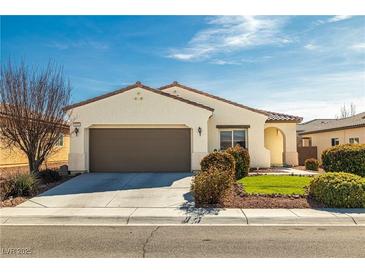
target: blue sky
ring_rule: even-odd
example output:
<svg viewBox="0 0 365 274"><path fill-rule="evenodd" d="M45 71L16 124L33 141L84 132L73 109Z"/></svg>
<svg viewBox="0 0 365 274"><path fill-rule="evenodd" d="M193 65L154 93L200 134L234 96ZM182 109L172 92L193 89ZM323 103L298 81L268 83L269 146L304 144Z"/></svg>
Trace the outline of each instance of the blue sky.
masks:
<svg viewBox="0 0 365 274"><path fill-rule="evenodd" d="M260 16L256 17L230 16L4 16L1 19L1 62L10 58L17 61L23 58L28 64L45 65L50 58L64 66L65 74L70 78L73 88L72 101L78 102L141 80L146 85L158 87L176 80L182 83L253 107L303 116L306 121L313 118L334 118L343 104L355 103L358 112L365 111L365 16Z"/></svg>

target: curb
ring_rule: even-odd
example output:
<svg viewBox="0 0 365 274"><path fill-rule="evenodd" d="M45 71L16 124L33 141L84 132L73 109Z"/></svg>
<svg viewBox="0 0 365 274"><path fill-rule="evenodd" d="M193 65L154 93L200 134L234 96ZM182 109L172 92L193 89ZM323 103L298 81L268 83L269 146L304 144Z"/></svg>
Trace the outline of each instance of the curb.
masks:
<svg viewBox="0 0 365 274"><path fill-rule="evenodd" d="M298 225L329 226L333 225L352 226L365 226L365 209L343 210L345 209L327 209L323 210L307 209L229 209L208 208L206 209L200 208L4 208L0 210L0 224L3 225L240 225L244 226L273 225Z"/></svg>

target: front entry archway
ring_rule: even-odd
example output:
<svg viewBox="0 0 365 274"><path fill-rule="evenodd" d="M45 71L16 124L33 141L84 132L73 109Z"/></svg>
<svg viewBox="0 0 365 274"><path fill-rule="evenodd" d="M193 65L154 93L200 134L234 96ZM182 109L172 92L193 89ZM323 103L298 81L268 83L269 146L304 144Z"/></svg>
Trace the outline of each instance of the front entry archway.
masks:
<svg viewBox="0 0 365 274"><path fill-rule="evenodd" d="M264 134L264 138L265 148L269 150L270 152L270 158L271 166L283 166L285 162L285 136L283 132L279 129L275 127L270 127L265 129Z"/></svg>

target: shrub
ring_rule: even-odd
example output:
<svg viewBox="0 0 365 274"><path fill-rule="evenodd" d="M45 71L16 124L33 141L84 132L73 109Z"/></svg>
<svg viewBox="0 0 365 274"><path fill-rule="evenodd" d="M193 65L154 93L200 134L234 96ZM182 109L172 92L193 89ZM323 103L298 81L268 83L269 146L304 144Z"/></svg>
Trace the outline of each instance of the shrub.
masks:
<svg viewBox="0 0 365 274"><path fill-rule="evenodd" d="M194 178L191 186L191 190L195 199L196 205L213 205L218 203L232 184L234 182L232 174L228 171L223 171L216 168L211 168L211 169L199 172Z"/></svg>
<svg viewBox="0 0 365 274"><path fill-rule="evenodd" d="M207 171L212 168L215 168L222 171L226 171L233 175L235 174L235 160L233 156L228 153L224 152L213 152L204 157L200 163L202 172L203 171Z"/></svg>
<svg viewBox="0 0 365 274"><path fill-rule="evenodd" d="M365 207L365 179L359 176L353 174L341 172L339 173L330 173L332 172L320 175L313 178L310 184L309 190L309 194L318 201L329 207L337 207L354 208Z"/></svg>
<svg viewBox="0 0 365 274"><path fill-rule="evenodd" d="M0 179L0 196L1 200L5 200L6 199L10 196L14 195L14 183L12 180L6 179Z"/></svg>
<svg viewBox="0 0 365 274"><path fill-rule="evenodd" d="M51 183L57 181L61 179L61 177L58 171L50 169L46 169L39 172L39 177L47 183Z"/></svg>
<svg viewBox="0 0 365 274"><path fill-rule="evenodd" d="M30 173L31 174L19 174L14 177L14 187L15 193L19 196L26 196L30 195L36 191L38 182L37 179L34 174Z"/></svg>
<svg viewBox="0 0 365 274"><path fill-rule="evenodd" d="M235 177L237 180L242 178L248 176L250 163L250 157L247 149L240 147L242 146L237 145L234 147L229 148L225 151L233 156L235 160Z"/></svg>
<svg viewBox="0 0 365 274"><path fill-rule="evenodd" d="M311 158L310 159L306 159L305 162L305 166L306 170L318 171L319 167L319 161L317 159Z"/></svg>
<svg viewBox="0 0 365 274"><path fill-rule="evenodd" d="M356 174L365 177L365 144L347 144L345 145L341 145L335 146L326 150L322 154L322 166L326 172L344 172Z"/></svg>

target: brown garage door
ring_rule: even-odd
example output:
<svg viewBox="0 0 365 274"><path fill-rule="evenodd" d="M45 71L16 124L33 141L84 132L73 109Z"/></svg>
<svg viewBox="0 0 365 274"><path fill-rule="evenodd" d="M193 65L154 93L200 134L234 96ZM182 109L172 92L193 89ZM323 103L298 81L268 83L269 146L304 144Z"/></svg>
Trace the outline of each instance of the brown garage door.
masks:
<svg viewBox="0 0 365 274"><path fill-rule="evenodd" d="M185 172L191 170L191 156L190 129L145 129L140 128L136 129L90 129L89 135L90 169L91 172Z"/></svg>

